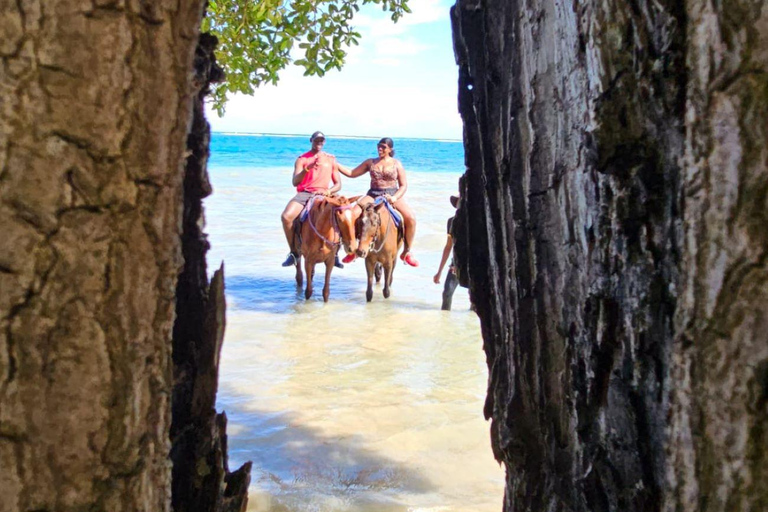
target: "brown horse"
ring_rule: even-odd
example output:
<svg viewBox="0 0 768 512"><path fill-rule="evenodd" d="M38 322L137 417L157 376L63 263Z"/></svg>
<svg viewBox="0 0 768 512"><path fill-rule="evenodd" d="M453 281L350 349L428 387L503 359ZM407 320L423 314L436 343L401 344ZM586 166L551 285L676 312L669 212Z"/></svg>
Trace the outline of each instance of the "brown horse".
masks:
<svg viewBox="0 0 768 512"><path fill-rule="evenodd" d="M359 257L365 258L367 277L367 283L366 298L369 303L372 299L374 274L379 274L379 266L383 269L384 279L383 297L389 298L397 256L403 241L402 230L397 227L391 213L383 204L367 204L356 222L356 229L359 236L359 244L356 252Z"/></svg>
<svg viewBox="0 0 768 512"><path fill-rule="evenodd" d="M350 211L348 198L341 196L335 196L323 197L316 197L307 217L301 224L301 229L294 232L299 233L300 238L296 248L300 256L297 261L296 268L296 282L298 287L302 286L303 278L300 260L304 257L304 267L307 277L305 293L305 299L309 299L313 292L313 281L315 265L319 263L325 263L326 268L323 295L324 302L328 301L330 290L330 278L334 265L335 256L341 242L342 236L348 237L350 233L354 233L354 220Z"/></svg>

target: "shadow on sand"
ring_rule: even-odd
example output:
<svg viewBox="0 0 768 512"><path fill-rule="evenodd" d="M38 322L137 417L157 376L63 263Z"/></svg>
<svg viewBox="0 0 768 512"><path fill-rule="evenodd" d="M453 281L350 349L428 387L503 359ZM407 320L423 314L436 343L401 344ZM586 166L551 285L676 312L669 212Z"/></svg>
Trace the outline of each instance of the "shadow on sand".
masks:
<svg viewBox="0 0 768 512"><path fill-rule="evenodd" d="M301 424L300 414L289 412L265 412L244 407L247 396L239 396L225 391L216 407L226 412L228 419L230 468L235 468L249 459L253 462L250 504L260 510L294 512L316 510L404 512L412 509L397 498L409 494L429 493L436 490L436 486L420 475L418 471L363 447L366 435L332 436Z"/></svg>

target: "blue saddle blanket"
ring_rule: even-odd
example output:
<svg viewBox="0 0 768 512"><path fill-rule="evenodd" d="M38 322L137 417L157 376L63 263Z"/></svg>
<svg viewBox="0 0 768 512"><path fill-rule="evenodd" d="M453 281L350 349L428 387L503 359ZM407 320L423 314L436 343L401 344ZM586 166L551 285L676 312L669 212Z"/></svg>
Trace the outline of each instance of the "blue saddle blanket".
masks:
<svg viewBox="0 0 768 512"><path fill-rule="evenodd" d="M378 196L374 201L374 205L379 205L384 203L386 207L392 216L395 223L396 227L401 228L402 219L399 212L395 209L393 205L382 196Z"/></svg>

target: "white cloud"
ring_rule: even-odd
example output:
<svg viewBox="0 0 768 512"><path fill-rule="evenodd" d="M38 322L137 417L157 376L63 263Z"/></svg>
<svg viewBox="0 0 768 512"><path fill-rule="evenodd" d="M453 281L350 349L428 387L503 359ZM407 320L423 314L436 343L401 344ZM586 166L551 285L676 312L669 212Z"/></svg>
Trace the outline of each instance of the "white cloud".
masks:
<svg viewBox="0 0 768 512"><path fill-rule="evenodd" d="M409 7L412 12L406 14L395 23L392 22L387 13L384 13L374 6L370 8L379 10L379 14L375 16L362 12L355 15L353 22L354 25L362 28L373 29L372 35L389 34L393 32L401 32L405 27L434 22L443 19L448 19L449 15L449 7L442 5L440 0L409 0Z"/></svg>
<svg viewBox="0 0 768 512"><path fill-rule="evenodd" d="M314 78L304 77L300 80L286 79L277 87L272 86L259 88L253 97L237 95L228 104L225 118L220 119L209 113L212 128L217 131L299 133L320 129L329 134L367 136L461 138L461 122L456 109L455 93L450 89L444 92L421 89L384 80L371 82L364 87L342 79Z"/></svg>
<svg viewBox="0 0 768 512"><path fill-rule="evenodd" d="M375 41L375 51L377 56L386 57L410 55L415 55L430 48L429 46L420 43L414 39L410 38L388 38Z"/></svg>
<svg viewBox="0 0 768 512"><path fill-rule="evenodd" d="M225 118L219 119L213 113L209 116L213 129L219 131L290 133L302 133L320 129L329 134L341 135L409 137L460 138L462 127L456 104L456 81L447 77L454 73L451 42L446 33L449 23L448 8L440 5L440 0L410 0L409 5L414 11L395 24L383 13L371 11L372 6L365 7L355 18L355 24L362 35L360 46L351 46L343 71L330 71L324 78L302 77L303 69L292 66L283 71L277 86L261 86L252 97L237 95L229 101ZM418 26L439 21L442 25Z"/></svg>
<svg viewBox="0 0 768 512"><path fill-rule="evenodd" d="M413 11L400 20L407 25L414 25L424 23L428 23L448 18L449 14L449 8L441 4L439 0L410 0L409 7Z"/></svg>
<svg viewBox="0 0 768 512"><path fill-rule="evenodd" d="M379 66L393 67L396 68L401 66L402 62L400 59L390 58L384 57L386 58L374 58L371 62L376 65Z"/></svg>
<svg viewBox="0 0 768 512"><path fill-rule="evenodd" d="M356 14L353 20L353 24L364 36L373 38L397 36L403 34L413 27L421 24L430 23L442 20L449 20L449 8L441 4L439 0L410 0L409 7L413 11L406 14L394 24L387 14L380 11L376 16L363 12ZM369 9L377 9L373 7Z"/></svg>

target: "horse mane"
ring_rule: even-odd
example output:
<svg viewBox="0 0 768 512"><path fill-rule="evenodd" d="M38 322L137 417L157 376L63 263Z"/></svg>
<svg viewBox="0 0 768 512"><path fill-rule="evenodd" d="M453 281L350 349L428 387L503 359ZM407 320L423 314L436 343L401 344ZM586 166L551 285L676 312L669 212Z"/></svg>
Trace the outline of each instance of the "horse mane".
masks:
<svg viewBox="0 0 768 512"><path fill-rule="evenodd" d="M325 196L324 199L326 203L331 205L335 207L344 206L350 204L350 200L345 196L335 195L329 196Z"/></svg>

